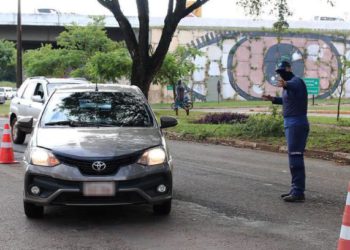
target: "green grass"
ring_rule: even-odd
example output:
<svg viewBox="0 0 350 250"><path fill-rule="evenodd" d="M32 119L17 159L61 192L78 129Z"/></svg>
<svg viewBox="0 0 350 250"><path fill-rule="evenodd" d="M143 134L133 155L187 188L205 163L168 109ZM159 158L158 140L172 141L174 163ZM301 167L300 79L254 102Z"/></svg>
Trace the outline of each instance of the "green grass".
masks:
<svg viewBox="0 0 350 250"><path fill-rule="evenodd" d="M309 116L308 119L310 123L315 124L333 125L335 125L345 127L350 127L350 118L341 118L339 122L337 121L335 117L316 116Z"/></svg>
<svg viewBox="0 0 350 250"><path fill-rule="evenodd" d="M10 107L10 100L8 100L4 103L6 104L0 104L0 116L8 116Z"/></svg>
<svg viewBox="0 0 350 250"><path fill-rule="evenodd" d="M273 136L253 138L248 135L243 133L239 124L235 125L229 125L225 124L221 125L203 124L196 124L192 122L198 119L205 114L204 113L198 112L191 112L188 117L181 111L178 120L179 124L175 127L167 130L175 132L183 136L190 136L196 139L201 140L208 138L238 139L250 141L261 142L269 144L282 146L285 145L285 140L284 136L279 136L277 137ZM340 125L335 120L335 118L323 117L310 117L311 128L307 148L309 149L330 151L349 152L350 154L350 131L340 126L337 127L333 126L321 126L316 124ZM155 111L157 117L164 116L175 116L174 112L163 110ZM350 127L350 119L343 119L342 122L347 123Z"/></svg>
<svg viewBox="0 0 350 250"><path fill-rule="evenodd" d="M0 81L0 87L10 87L15 88L16 87L16 83L12 82L4 81Z"/></svg>

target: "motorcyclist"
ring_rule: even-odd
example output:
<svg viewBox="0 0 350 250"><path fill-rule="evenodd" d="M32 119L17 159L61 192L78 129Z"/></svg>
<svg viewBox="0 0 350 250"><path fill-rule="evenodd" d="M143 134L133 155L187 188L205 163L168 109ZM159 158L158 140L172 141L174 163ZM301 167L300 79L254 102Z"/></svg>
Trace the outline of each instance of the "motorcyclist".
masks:
<svg viewBox="0 0 350 250"><path fill-rule="evenodd" d="M178 109L180 108L184 108L186 112L186 115L189 115L189 109L185 104L187 101L188 103L188 97L185 93L185 88L183 85L181 80L179 80L177 84L176 91L175 108L176 115L178 116Z"/></svg>

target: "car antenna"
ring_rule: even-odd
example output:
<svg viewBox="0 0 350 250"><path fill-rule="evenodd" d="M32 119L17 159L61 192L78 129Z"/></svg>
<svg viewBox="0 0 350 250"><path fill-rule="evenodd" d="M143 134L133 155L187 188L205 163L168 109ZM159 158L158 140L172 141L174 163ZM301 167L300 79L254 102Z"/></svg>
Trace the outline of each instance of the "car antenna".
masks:
<svg viewBox="0 0 350 250"><path fill-rule="evenodd" d="M99 91L97 81L96 84L95 91L98 92Z"/></svg>

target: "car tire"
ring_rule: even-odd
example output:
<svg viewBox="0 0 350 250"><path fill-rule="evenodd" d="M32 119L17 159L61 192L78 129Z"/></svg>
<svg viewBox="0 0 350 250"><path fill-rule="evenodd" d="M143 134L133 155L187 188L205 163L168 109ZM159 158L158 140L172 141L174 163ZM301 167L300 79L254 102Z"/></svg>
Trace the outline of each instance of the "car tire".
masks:
<svg viewBox="0 0 350 250"><path fill-rule="evenodd" d="M12 121L11 124L11 131L12 139L15 144L23 144L25 140L26 136L26 133L15 128L15 125L17 121L17 120L16 116Z"/></svg>
<svg viewBox="0 0 350 250"><path fill-rule="evenodd" d="M154 214L159 215L169 215L171 211L172 204L172 200L167 200L169 201L166 201L160 204L153 205L153 210Z"/></svg>
<svg viewBox="0 0 350 250"><path fill-rule="evenodd" d="M192 102L188 102L186 105L186 109L191 110L193 107L193 103Z"/></svg>
<svg viewBox="0 0 350 250"><path fill-rule="evenodd" d="M31 203L25 202L24 203L24 209L25 215L29 218L39 218L43 217L44 212L44 208L43 206L39 206Z"/></svg>
<svg viewBox="0 0 350 250"><path fill-rule="evenodd" d="M174 110L175 110L176 106L176 104L174 103L171 104L171 109Z"/></svg>

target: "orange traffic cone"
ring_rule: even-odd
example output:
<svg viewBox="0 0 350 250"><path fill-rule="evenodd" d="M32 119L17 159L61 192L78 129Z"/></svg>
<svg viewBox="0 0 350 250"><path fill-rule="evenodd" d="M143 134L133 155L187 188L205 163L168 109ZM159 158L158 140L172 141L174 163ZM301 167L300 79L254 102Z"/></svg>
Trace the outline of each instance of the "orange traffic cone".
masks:
<svg viewBox="0 0 350 250"><path fill-rule="evenodd" d="M13 149L10 132L10 128L9 124L5 124L0 148L0 164L8 164L17 163L14 159L14 154Z"/></svg>
<svg viewBox="0 0 350 250"><path fill-rule="evenodd" d="M340 236L340 238L338 242L338 250L349 250L350 248L350 183L349 183L345 209L344 211L341 229Z"/></svg>

